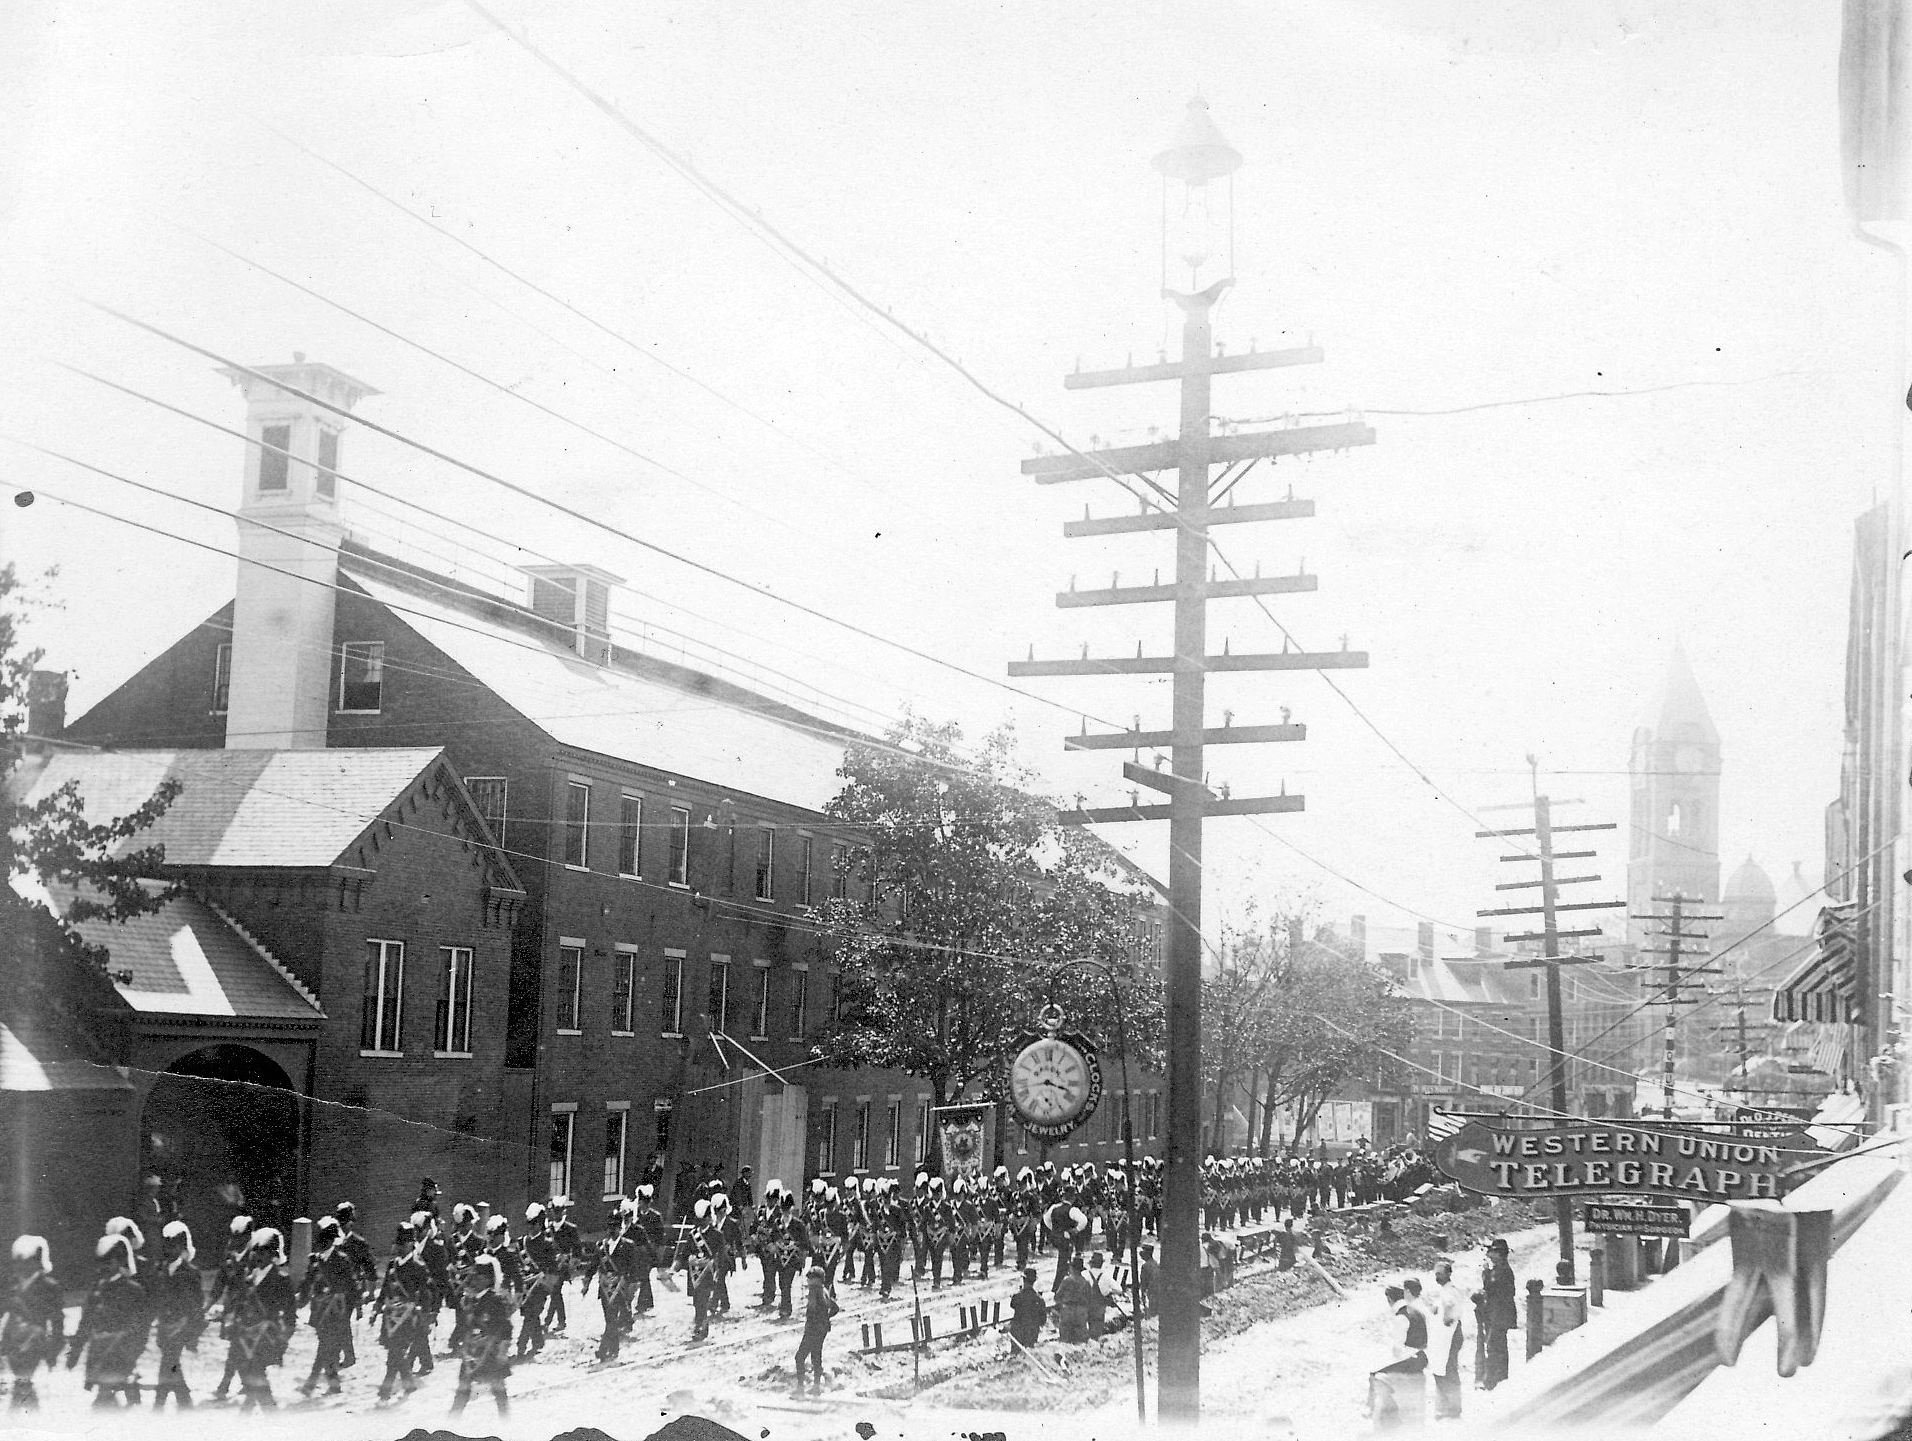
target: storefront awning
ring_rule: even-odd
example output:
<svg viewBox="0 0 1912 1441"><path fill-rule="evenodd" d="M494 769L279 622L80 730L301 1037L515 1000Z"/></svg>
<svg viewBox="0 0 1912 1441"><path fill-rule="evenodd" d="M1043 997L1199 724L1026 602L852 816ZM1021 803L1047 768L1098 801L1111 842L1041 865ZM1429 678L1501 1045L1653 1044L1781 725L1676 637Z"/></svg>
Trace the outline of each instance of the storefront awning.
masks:
<svg viewBox="0 0 1912 1441"><path fill-rule="evenodd" d="M1822 908L1811 955L1775 989L1772 1006L1773 1019L1778 1022L1852 1023L1858 1019L1856 965L1856 902Z"/></svg>

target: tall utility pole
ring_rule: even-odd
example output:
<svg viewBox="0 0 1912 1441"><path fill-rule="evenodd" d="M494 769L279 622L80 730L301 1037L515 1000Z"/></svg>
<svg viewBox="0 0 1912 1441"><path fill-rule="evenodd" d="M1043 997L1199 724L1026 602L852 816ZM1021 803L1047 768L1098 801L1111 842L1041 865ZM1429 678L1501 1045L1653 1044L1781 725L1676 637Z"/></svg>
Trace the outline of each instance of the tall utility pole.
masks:
<svg viewBox="0 0 1912 1441"><path fill-rule="evenodd" d="M1714 988L1709 992L1714 998L1727 998L1732 1020L1714 1030L1716 1041L1725 1043L1738 1058L1735 1073L1740 1078L1737 1084L1729 1083L1723 1089L1750 1093L1750 1065L1756 1040L1762 1055L1766 1050L1769 1037L1768 1023L1763 1020L1750 1026L1747 1017L1749 1005L1759 1005L1763 1011L1770 1008L1770 987L1748 987L1743 974L1735 974L1728 984Z"/></svg>
<svg viewBox="0 0 1912 1441"><path fill-rule="evenodd" d="M1695 915L1684 910L1692 898L1677 894L1656 899L1656 912L1631 918L1653 922L1663 927L1648 937L1666 942L1663 946L1642 946L1640 954L1662 956L1665 960L1639 968L1648 972L1647 991L1663 1008L1662 1080L1664 1089L1662 1118L1673 1119L1679 1009L1698 1002L1706 984L1689 978L1724 973L1721 967L1707 965L1707 935L1686 929L1692 923L1724 919L1718 915ZM1690 964L1685 958L1697 958Z"/></svg>
<svg viewBox="0 0 1912 1441"><path fill-rule="evenodd" d="M1066 750L1130 750L1122 771L1130 784L1163 794L1167 803L1105 807L1063 813L1064 823L1085 824L1166 819L1169 823L1169 922L1166 983L1167 1125L1159 1317L1158 1418L1187 1423L1199 1418L1202 889L1203 830L1205 818L1300 811L1306 802L1299 794L1236 798L1210 791L1205 768L1205 746L1304 740L1302 725L1206 726L1205 681L1208 673L1366 668L1364 651L1300 652L1207 655L1207 600L1315 590L1316 578L1303 574L1223 580L1210 577L1210 526L1313 516L1311 500L1219 506L1212 470L1226 465L1218 487L1231 494L1248 469L1263 459L1372 444L1375 432L1358 422L1215 436L1212 432L1211 377L1321 361L1315 347L1223 355L1214 344L1210 312L1234 281L1225 277L1199 290L1164 292L1184 313L1180 361L1069 375L1064 386L1075 389L1172 380L1180 383L1180 431L1175 439L1141 446L1039 457L1021 465L1039 483L1136 477L1167 501L1170 493L1151 476L1174 470L1173 510L1144 500L1140 514L1083 518L1064 525L1069 538L1165 530L1176 532L1174 583L1068 591L1056 597L1061 607L1173 603L1173 654L1092 659L1016 662L1008 670L1015 677L1172 675L1171 729L1116 732L1067 738ZM1194 189L1231 174L1240 161L1196 101L1174 146L1154 162L1168 182ZM1168 771L1142 765L1143 750L1169 750Z"/></svg>
<svg viewBox="0 0 1912 1441"><path fill-rule="evenodd" d="M1556 826L1551 822L1551 799L1538 793L1536 783L1532 828L1478 831L1475 838L1535 837L1535 852L1501 856L1501 862L1538 862L1538 878L1496 885L1497 890L1540 890L1540 905L1487 909L1476 913L1483 918L1541 915L1541 931L1505 935L1507 943L1540 942L1541 954L1502 963L1509 969L1545 967L1548 1017L1550 1107L1556 1118L1569 1115L1567 1062L1560 967L1598 962L1599 955L1563 955L1560 941L1604 934L1598 927L1561 931L1558 921L1559 914L1624 907L1624 901L1562 903L1558 897L1562 886L1600 881L1600 875L1558 876L1554 868L1560 860L1593 858L1595 851L1555 852L1554 837L1559 833L1615 830L1615 823ZM1555 1269L1560 1284L1571 1284L1575 1278L1573 1203L1569 1197L1558 1196L1555 1205L1560 1258Z"/></svg>

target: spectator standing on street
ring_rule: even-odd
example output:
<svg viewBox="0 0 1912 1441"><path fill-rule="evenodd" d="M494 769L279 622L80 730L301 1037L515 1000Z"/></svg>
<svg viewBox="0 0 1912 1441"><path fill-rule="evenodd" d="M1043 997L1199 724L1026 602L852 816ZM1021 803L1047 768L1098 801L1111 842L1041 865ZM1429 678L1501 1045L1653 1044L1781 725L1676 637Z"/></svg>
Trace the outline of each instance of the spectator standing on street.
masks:
<svg viewBox="0 0 1912 1441"><path fill-rule="evenodd" d="M1012 1295L1010 1303L1012 1314L1008 1332L1018 1346L1026 1350L1035 1347L1047 1315L1047 1305L1036 1288L1037 1273L1032 1267L1022 1270L1022 1288Z"/></svg>
<svg viewBox="0 0 1912 1441"><path fill-rule="evenodd" d="M1430 1355L1433 1366L1436 1393L1434 1414L1436 1419L1458 1418L1462 1415L1461 1358L1464 1338L1462 1322L1467 1313L1468 1301L1452 1279L1452 1265L1442 1260L1435 1269L1436 1290L1430 1298L1433 1320Z"/></svg>
<svg viewBox="0 0 1912 1441"><path fill-rule="evenodd" d="M1080 1260L1076 1258L1054 1289L1059 1340L1066 1343L1079 1344L1089 1340L1089 1316L1094 1292L1083 1274Z"/></svg>
<svg viewBox="0 0 1912 1441"><path fill-rule="evenodd" d="M1478 1388L1490 1390L1509 1377L1508 1331L1518 1326L1518 1302L1516 1281L1508 1260L1508 1247L1505 1239L1495 1238L1488 1245L1488 1258L1483 1271L1481 1294L1483 1302L1482 1333L1485 1339L1485 1368L1475 1379Z"/></svg>
<svg viewBox="0 0 1912 1441"><path fill-rule="evenodd" d="M823 1267L811 1266L806 1274L807 1292L804 1315L804 1327L795 1362L797 1395L802 1393L805 1360L809 1359L813 1368L813 1390L820 1395L822 1388L822 1354L824 1341L831 1327L831 1318L839 1311L839 1303L828 1293Z"/></svg>
<svg viewBox="0 0 1912 1441"><path fill-rule="evenodd" d="M1159 1280L1159 1266L1155 1258L1155 1247L1151 1242L1140 1246L1140 1268L1137 1280L1137 1315L1153 1314L1158 1294Z"/></svg>

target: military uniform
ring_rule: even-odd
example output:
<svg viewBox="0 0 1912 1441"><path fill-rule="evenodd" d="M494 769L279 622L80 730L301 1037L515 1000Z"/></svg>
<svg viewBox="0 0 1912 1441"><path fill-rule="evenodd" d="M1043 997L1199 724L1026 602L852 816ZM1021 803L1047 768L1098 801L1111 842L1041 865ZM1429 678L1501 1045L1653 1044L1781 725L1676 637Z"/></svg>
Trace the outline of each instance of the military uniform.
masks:
<svg viewBox="0 0 1912 1441"><path fill-rule="evenodd" d="M12 1378L10 1410L36 1410L39 1402L32 1378L40 1364L52 1365L57 1359L65 1337L62 1289L47 1268L51 1259L43 1238L23 1236L14 1246L15 1275L0 1304L0 1355L5 1359Z"/></svg>

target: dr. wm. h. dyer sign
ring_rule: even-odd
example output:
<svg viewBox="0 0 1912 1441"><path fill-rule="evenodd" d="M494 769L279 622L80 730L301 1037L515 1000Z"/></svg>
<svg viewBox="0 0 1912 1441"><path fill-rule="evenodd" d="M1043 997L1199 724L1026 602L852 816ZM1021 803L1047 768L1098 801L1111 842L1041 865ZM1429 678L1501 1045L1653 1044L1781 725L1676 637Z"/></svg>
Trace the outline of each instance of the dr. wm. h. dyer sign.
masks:
<svg viewBox="0 0 1912 1441"><path fill-rule="evenodd" d="M1435 1144L1437 1168L1466 1189L1495 1196L1552 1196L1590 1192L1663 1196L1706 1201L1777 1199L1786 1187L1786 1170L1820 1152L1801 1131L1755 1140L1656 1123L1599 1120L1559 1122L1542 1127L1500 1126L1473 1119Z"/></svg>

